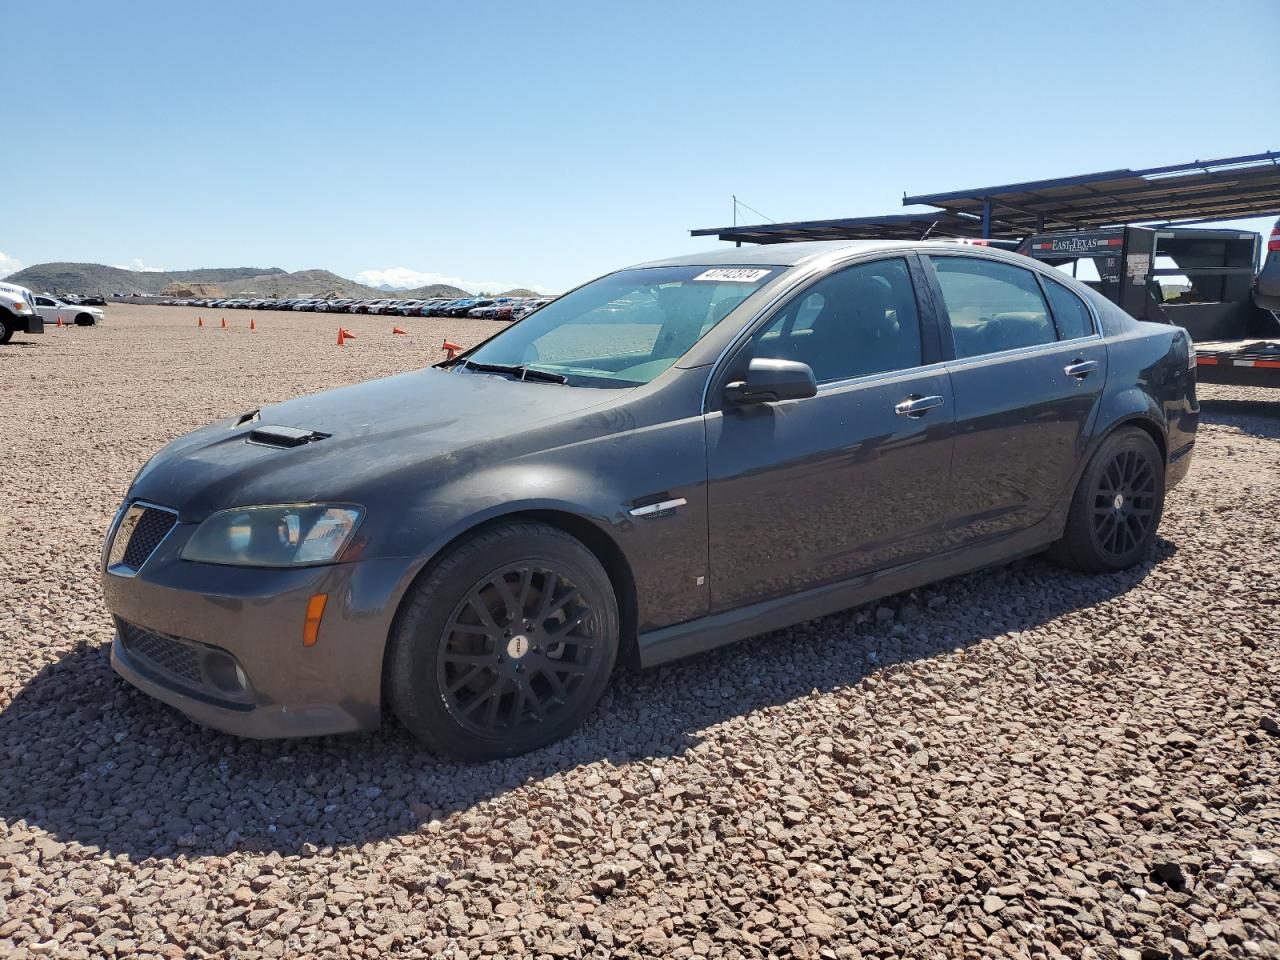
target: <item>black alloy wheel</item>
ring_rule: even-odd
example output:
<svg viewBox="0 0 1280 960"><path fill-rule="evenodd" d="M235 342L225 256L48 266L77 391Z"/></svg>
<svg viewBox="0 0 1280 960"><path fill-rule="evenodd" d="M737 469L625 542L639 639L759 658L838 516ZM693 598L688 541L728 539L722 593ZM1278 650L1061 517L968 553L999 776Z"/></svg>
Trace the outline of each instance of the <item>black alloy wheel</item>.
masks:
<svg viewBox="0 0 1280 960"><path fill-rule="evenodd" d="M519 561L481 578L451 613L437 657L437 683L444 694L446 707L460 726L483 736L495 736L543 724L577 705L584 680L601 645L593 634L596 623L589 601L565 571L537 563Z"/></svg>
<svg viewBox="0 0 1280 960"><path fill-rule="evenodd" d="M1062 538L1050 550L1050 556L1065 565L1088 572L1118 571L1135 565L1149 552L1162 516L1165 492L1165 464L1159 449L1150 435L1139 427L1121 427L1104 440L1084 470L1073 497Z"/></svg>
<svg viewBox="0 0 1280 960"><path fill-rule="evenodd" d="M1112 458L1102 473L1095 491L1093 514L1094 533L1100 549L1111 558L1121 558L1146 539L1155 517L1155 468L1139 449L1125 449Z"/></svg>
<svg viewBox="0 0 1280 960"><path fill-rule="evenodd" d="M465 540L427 568L407 593L393 625L384 664L384 689L393 711L410 731L435 751L470 760L488 760L523 753L565 737L591 713L607 685L618 652L620 632L618 606L611 580L598 558L582 543L559 528L522 519L490 527Z"/></svg>

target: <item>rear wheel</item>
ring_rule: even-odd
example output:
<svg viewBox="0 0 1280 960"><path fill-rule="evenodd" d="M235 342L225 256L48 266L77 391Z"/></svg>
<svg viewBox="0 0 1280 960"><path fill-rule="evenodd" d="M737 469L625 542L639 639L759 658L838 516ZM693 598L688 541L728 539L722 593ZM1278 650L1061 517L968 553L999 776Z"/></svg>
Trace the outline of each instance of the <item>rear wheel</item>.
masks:
<svg viewBox="0 0 1280 960"><path fill-rule="evenodd" d="M1088 572L1109 572L1131 567L1146 556L1154 539L1162 514L1165 491L1164 461L1154 441L1143 429L1126 426L1107 438L1086 467L1074 496L1063 537L1051 550L1051 556L1064 564Z"/></svg>
<svg viewBox="0 0 1280 960"><path fill-rule="evenodd" d="M520 521L487 530L456 547L412 588L393 628L387 658L386 685L392 709L407 728L435 750L471 760L487 760L526 752L561 738L577 727L596 705L608 681L617 654L619 631L617 604L609 578L596 557L576 539L549 525Z"/></svg>

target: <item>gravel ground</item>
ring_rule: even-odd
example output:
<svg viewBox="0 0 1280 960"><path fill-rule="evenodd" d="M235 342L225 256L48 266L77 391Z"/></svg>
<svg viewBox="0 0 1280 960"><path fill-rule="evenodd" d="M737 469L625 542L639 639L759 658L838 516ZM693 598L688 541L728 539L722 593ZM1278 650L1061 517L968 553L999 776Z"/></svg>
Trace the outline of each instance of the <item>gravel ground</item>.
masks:
<svg viewBox="0 0 1280 960"><path fill-rule="evenodd" d="M1086 578L1031 559L783 631L647 674L619 677L589 725L565 743L513 761L468 767L422 753L393 722L374 735L277 743L246 742L202 729L117 680L107 663L108 628L95 573L101 535L132 474L159 444L212 419L306 391L404 370L439 358L444 337L469 345L495 329L488 321L404 320L409 336L392 336L390 318L343 318L358 339L338 350L335 317L265 312L253 334L243 311L221 315L180 308L109 307L106 328L56 331L0 349L0 398L8 415L0 472L0 820L0 956L255 956L1058 957L1280 956L1280 591L1276 579L1280 505L1280 394L1210 387L1194 469L1172 496L1151 562L1125 574Z"/></svg>

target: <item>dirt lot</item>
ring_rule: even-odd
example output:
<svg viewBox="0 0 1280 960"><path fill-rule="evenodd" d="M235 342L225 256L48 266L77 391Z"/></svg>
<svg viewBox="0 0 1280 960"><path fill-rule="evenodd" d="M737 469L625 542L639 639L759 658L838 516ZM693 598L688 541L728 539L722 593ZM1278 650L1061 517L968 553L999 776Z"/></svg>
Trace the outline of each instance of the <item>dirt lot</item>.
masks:
<svg viewBox="0 0 1280 960"><path fill-rule="evenodd" d="M279 743L246 742L199 728L120 682L106 664L110 631L95 572L102 534L132 475L158 445L207 421L308 391L408 369L438 359L444 337L469 345L495 329L490 321L402 320L410 336L391 336L392 319L343 317L358 339L337 349L335 317L264 312L254 333L243 310L221 314L180 308L110 307L104 329L54 330L0 349L0 403L6 411L0 505L0 956L632 956L677 957L1043 956L1157 958L1198 954L1280 957L1280 402L1259 391L1212 389L1191 478L1171 496L1156 553L1141 570L1086 578L1032 559L784 631L644 675L619 677L588 727L563 744L511 762L465 767L426 755L392 723L372 736Z"/></svg>

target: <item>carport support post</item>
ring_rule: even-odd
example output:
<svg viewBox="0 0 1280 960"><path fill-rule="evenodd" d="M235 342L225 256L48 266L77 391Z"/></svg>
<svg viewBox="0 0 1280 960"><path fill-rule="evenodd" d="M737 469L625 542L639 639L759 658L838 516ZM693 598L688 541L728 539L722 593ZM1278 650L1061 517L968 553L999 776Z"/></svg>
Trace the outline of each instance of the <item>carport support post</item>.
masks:
<svg viewBox="0 0 1280 960"><path fill-rule="evenodd" d="M984 198L982 209L982 239L990 239L992 204L990 198Z"/></svg>

